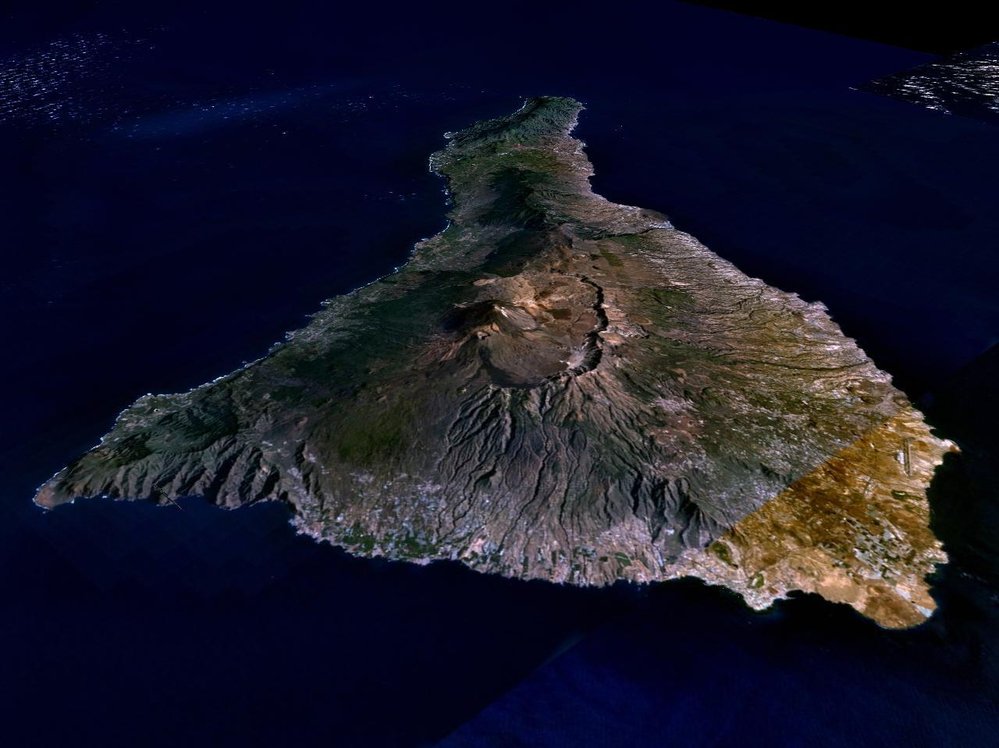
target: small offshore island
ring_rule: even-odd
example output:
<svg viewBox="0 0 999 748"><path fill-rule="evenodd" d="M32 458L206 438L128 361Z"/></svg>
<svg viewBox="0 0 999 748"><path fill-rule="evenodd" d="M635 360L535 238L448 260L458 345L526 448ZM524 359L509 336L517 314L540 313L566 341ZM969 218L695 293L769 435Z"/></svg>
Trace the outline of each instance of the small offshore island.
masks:
<svg viewBox="0 0 999 748"><path fill-rule="evenodd" d="M850 605L886 628L917 625L935 608L924 577L947 558L930 529L926 487L952 443L935 437L906 397L831 320L826 309L748 277L652 211L612 203L590 191L591 166L572 130L583 106L570 98L532 98L516 113L454 133L430 163L446 179L453 203L446 230L416 245L410 261L392 275L329 302L310 322L258 361L187 393L143 397L122 413L101 443L43 484L34 501L47 509L82 496L145 499L161 503L196 495L228 508L271 499L289 503L300 531L363 555L415 560L455 559L484 572L584 585L660 581L689 575L733 589L759 610L796 589Z"/></svg>

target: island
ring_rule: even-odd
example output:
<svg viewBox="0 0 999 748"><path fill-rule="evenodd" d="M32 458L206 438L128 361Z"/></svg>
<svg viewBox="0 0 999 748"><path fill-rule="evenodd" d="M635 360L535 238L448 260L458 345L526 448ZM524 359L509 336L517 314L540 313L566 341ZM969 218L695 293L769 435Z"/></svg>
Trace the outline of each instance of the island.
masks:
<svg viewBox="0 0 999 748"><path fill-rule="evenodd" d="M747 276L654 211L610 202L590 189L591 165L573 131L583 106L570 98L538 97L512 114L447 134L447 147L431 156L431 168L445 179L451 200L447 228L416 245L406 265L389 275L328 303L260 360L186 393L143 396L124 411L97 445L41 486L34 501L46 509L87 496L168 502L197 495L227 509L262 501L286 501L299 531L359 554L420 562L451 559L486 573L580 585L651 583L690 575L736 591L759 610L797 589L849 604L885 628L921 623L935 608L925 576L947 558L931 530L926 488L952 442L935 437L911 402L832 320L826 308Z"/></svg>

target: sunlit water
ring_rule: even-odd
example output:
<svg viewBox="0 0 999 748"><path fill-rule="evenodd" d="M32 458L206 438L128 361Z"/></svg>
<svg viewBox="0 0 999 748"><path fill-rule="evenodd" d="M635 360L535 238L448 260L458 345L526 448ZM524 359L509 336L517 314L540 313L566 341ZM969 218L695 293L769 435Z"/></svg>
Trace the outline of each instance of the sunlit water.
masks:
<svg viewBox="0 0 999 748"><path fill-rule="evenodd" d="M999 124L999 41L976 49L959 53L870 82L865 89L924 106L938 112L976 117Z"/></svg>

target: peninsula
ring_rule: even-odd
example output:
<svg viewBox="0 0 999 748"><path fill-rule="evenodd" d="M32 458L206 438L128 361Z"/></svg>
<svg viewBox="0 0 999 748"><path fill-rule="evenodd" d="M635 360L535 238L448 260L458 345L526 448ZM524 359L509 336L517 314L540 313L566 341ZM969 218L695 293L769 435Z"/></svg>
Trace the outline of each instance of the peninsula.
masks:
<svg viewBox="0 0 999 748"><path fill-rule="evenodd" d="M612 203L590 190L591 165L572 132L582 106L569 98L529 99L518 112L452 134L430 164L446 180L452 202L447 229L417 244L408 263L391 275L330 302L262 359L187 393L144 396L123 412L100 443L41 486L34 501L47 508L87 496L166 502L199 495L225 508L274 499L290 504L299 530L357 553L418 561L455 559L484 572L584 585L695 576L740 592L752 607L761 608L797 589L851 605L886 628L915 625L934 609L925 576L946 557L930 529L926 488L951 443L934 437L910 402L831 319L826 309L747 276L653 211Z"/></svg>

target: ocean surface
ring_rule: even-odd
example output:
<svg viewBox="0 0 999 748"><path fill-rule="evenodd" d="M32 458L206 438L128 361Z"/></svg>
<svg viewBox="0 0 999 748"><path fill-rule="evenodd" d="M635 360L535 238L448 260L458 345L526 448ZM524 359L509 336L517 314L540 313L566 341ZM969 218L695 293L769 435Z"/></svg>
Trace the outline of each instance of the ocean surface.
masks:
<svg viewBox="0 0 999 748"><path fill-rule="evenodd" d="M396 8L288 2L264 12L233 4L92 2L39 11L16 1L0 26L0 546L0 745L119 745L550 746L730 746L995 745L999 658L997 444L989 430L968 425L999 412L992 386L999 316L998 128L855 90L865 82L930 61L926 55L671 2L632 9L588 2ZM91 500L45 513L30 504L35 486L105 433L117 413L142 393L186 390L260 356L330 297L371 281L404 262L414 242L443 228L447 200L426 162L447 131L513 110L532 94L571 95L587 104L578 129L595 167L594 188L612 200L657 209L746 272L828 306L837 322L954 438L971 446L934 487L933 515L954 562L936 576L939 613L913 632L885 632L847 608L804 595L753 614L732 594L691 581L646 588L584 590L486 577L452 564L418 566L358 559L296 535L278 505L223 512L192 498L172 508Z"/></svg>
<svg viewBox="0 0 999 748"><path fill-rule="evenodd" d="M963 51L869 82L863 89L924 106L940 112L978 118L999 125L999 40L977 48Z"/></svg>

